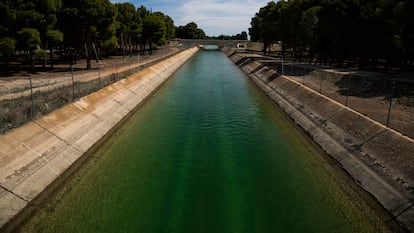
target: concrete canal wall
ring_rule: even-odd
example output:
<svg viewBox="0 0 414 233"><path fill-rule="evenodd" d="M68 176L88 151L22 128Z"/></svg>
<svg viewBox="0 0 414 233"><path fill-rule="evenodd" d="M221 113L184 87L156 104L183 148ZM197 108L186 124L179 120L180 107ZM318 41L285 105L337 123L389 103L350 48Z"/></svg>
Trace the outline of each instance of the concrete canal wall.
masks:
<svg viewBox="0 0 414 233"><path fill-rule="evenodd" d="M112 131L137 109L144 100L149 96L183 64L198 51L198 48L190 48L146 69L82 98L77 101L12 131L0 137L0 227L5 229L10 221L25 209L29 209L40 197L45 195L44 190L51 189L56 186L59 180L67 176L68 170L74 169L75 164L81 163L93 148L100 145L106 136L110 135Z"/></svg>
<svg viewBox="0 0 414 233"><path fill-rule="evenodd" d="M360 186L371 194L405 227L414 233L414 140L405 136L374 121L353 110L318 93L287 77L281 75L252 58L228 49L223 49L224 53L260 88L297 124L307 132L319 146L338 162Z"/></svg>

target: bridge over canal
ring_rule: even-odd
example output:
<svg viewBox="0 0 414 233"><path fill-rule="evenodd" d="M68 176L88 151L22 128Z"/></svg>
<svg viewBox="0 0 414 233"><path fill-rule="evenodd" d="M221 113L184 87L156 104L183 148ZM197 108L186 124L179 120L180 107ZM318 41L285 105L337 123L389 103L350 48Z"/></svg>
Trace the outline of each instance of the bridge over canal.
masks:
<svg viewBox="0 0 414 233"><path fill-rule="evenodd" d="M205 39L179 39L181 43L189 45L199 45L203 47L204 46L209 45L216 46L220 48L225 47L231 47L235 48L238 47L243 48L247 47L248 40L225 40Z"/></svg>

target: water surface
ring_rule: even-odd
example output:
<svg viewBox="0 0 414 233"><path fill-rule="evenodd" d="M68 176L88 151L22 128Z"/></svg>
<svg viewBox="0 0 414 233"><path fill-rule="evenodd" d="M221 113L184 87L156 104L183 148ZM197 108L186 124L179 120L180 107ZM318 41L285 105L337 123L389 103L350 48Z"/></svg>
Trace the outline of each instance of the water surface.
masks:
<svg viewBox="0 0 414 233"><path fill-rule="evenodd" d="M242 233L265 232L297 233L368 232L387 232L378 216L364 201L358 198L359 192L345 181L343 175L329 165L324 157L281 115L261 92L219 51L204 51L197 54L174 75L94 156L61 191L51 197L48 203L22 228L22 232L157 232L175 233L230 232Z"/></svg>

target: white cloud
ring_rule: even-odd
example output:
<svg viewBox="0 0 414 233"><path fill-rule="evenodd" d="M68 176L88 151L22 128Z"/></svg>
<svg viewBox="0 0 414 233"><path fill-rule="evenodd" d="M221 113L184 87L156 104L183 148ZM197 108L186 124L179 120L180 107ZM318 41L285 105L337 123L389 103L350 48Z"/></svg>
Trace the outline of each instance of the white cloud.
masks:
<svg viewBox="0 0 414 233"><path fill-rule="evenodd" d="M209 35L213 36L223 34L232 35L237 34L243 31L247 31L250 26L250 21L254 14L259 11L260 8L267 4L268 0L250 0L244 1L228 0L230 1L212 0L202 1L190 0L178 7L179 16L176 20L176 24L183 25L190 22L194 22Z"/></svg>
<svg viewBox="0 0 414 233"><path fill-rule="evenodd" d="M192 22L194 22L210 36L217 36L221 34L234 35L244 31L248 31L251 19L258 10L267 4L271 0L230 0L226 1L222 0L177 0L173 1L169 0L130 0L134 5L138 7L142 5L154 11L160 11L171 17L177 26L186 24ZM111 0L111 2L128 2L128 0Z"/></svg>

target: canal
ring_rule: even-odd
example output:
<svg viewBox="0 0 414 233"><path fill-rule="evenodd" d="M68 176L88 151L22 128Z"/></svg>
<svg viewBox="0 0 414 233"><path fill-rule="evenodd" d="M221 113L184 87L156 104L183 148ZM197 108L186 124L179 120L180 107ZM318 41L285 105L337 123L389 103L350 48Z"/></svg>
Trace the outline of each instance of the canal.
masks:
<svg viewBox="0 0 414 233"><path fill-rule="evenodd" d="M56 193L21 227L20 232L160 232L170 233L235 232L239 233L268 232L328 233L337 232L390 232L383 222L385 217L376 209L375 205L362 198L363 192L359 191L339 169L332 166L332 162L309 142L272 104L225 55L218 51L200 51L187 63L119 129L67 183Z"/></svg>

